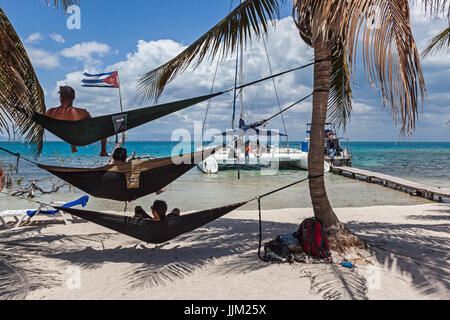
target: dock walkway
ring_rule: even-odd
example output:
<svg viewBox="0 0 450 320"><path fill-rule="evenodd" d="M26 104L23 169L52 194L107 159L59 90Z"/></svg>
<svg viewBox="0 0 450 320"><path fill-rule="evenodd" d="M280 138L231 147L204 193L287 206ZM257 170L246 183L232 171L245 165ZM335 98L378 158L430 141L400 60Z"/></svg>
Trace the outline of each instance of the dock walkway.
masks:
<svg viewBox="0 0 450 320"><path fill-rule="evenodd" d="M421 184L396 177L388 175L352 167L342 166L332 166L331 171L336 174L355 179L367 181L367 182L379 184L390 188L408 193L413 196L417 196L425 198L429 200L441 202L445 199L450 201L450 188L439 188L426 186Z"/></svg>

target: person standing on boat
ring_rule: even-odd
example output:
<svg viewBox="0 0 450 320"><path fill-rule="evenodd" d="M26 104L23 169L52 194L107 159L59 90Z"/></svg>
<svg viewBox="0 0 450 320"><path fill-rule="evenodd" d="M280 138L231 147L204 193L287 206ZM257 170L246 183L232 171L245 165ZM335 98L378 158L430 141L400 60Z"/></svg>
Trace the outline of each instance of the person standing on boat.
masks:
<svg viewBox="0 0 450 320"><path fill-rule="evenodd" d="M330 155L331 165L334 166L334 159L336 155L336 149L334 147L333 145L333 147L330 151Z"/></svg>
<svg viewBox="0 0 450 320"><path fill-rule="evenodd" d="M91 116L87 110L73 107L73 102L75 99L75 90L68 86L61 86L59 91L60 97L61 106L48 110L45 115L51 118L59 120L78 121L88 118L91 118ZM101 142L101 151L100 156L105 157L109 156L108 152L106 151L107 139L103 139ZM72 153L78 152L76 146L71 145Z"/></svg>
<svg viewBox="0 0 450 320"><path fill-rule="evenodd" d="M0 163L0 191L2 191L4 187L5 181L5 174L1 165Z"/></svg>

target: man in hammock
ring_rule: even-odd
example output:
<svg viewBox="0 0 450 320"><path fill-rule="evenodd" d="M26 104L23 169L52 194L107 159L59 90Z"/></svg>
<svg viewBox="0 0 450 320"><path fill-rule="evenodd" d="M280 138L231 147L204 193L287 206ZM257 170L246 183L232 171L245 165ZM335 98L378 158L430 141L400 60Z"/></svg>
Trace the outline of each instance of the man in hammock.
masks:
<svg viewBox="0 0 450 320"><path fill-rule="evenodd" d="M114 151L112 155L112 158L113 164L125 163L130 161L128 157L127 156L127 149L122 147L117 147ZM157 195L158 195L165 192L166 191L166 187L163 187L163 188L157 191L156 194Z"/></svg>
<svg viewBox="0 0 450 320"><path fill-rule="evenodd" d="M87 110L73 107L73 102L75 99L75 90L68 86L61 86L59 91L60 97L61 106L48 110L45 115L58 120L79 121L87 118L91 118L91 116ZM101 151L100 156L105 157L109 156L106 150L107 139L101 140ZM76 146L71 145L72 153L78 152Z"/></svg>
<svg viewBox="0 0 450 320"><path fill-rule="evenodd" d="M0 163L0 191L2 191L4 187L5 181L5 175L1 165Z"/></svg>
<svg viewBox="0 0 450 320"><path fill-rule="evenodd" d="M140 218L153 221L166 221L167 204L165 201L159 200L155 200L151 208L152 210L153 218L146 213L141 206L137 206L135 209L135 218Z"/></svg>

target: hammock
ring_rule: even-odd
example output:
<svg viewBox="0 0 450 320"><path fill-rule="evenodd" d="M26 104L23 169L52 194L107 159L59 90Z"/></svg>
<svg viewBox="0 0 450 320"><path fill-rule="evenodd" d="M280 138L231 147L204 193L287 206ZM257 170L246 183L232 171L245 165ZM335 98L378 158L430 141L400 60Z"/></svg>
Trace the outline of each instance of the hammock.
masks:
<svg viewBox="0 0 450 320"><path fill-rule="evenodd" d="M217 147L194 153L183 155L175 158L171 157L141 161L113 164L97 168L76 168L49 166L35 163L38 167L47 171L92 196L102 198L120 201L132 201L144 196L154 193L171 183L208 157L223 146Z"/></svg>
<svg viewBox="0 0 450 320"><path fill-rule="evenodd" d="M57 209L91 222L148 243L157 244L163 243L173 239L180 235L197 229L215 220L248 203L248 201L231 205L213 209L206 210L189 214L168 218L164 221L153 221L111 214L67 208L55 207Z"/></svg>
<svg viewBox="0 0 450 320"><path fill-rule="evenodd" d="M154 221L112 214L68 208L56 207L55 208L83 219L137 239L148 243L159 244L173 239L180 235L197 229L245 205L254 200L258 200L259 218L259 244L258 255L261 259L260 253L262 237L261 210L261 199L308 180L323 177L323 174L315 177L309 177L272 191L253 199L243 202L217 208L205 210L176 217L169 217L164 221Z"/></svg>
<svg viewBox="0 0 450 320"><path fill-rule="evenodd" d="M317 60L311 63L241 85L231 89L224 91L189 99L177 101L150 107L138 109L120 113L76 121L58 120L36 113L30 113L22 108L16 108L26 115L30 115L30 118L41 126L66 142L78 146L85 146L99 141L117 134L134 128L141 125L207 100L234 90L239 90L282 75L311 66L322 61L329 60L329 56L328 58Z"/></svg>
<svg viewBox="0 0 450 320"><path fill-rule="evenodd" d="M78 121L57 120L38 113L31 114L31 119L50 132L70 144L78 146L86 146L114 135L131 129L141 125L186 108L225 93L223 92L212 94L194 98L172 102L155 106L133 110L121 113L86 119ZM19 108L19 111L26 113L24 110Z"/></svg>

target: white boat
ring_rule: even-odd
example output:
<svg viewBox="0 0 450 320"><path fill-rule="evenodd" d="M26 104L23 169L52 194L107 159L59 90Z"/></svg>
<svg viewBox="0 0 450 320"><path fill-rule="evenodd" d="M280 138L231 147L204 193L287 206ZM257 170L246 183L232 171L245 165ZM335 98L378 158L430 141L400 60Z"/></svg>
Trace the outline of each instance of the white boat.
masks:
<svg viewBox="0 0 450 320"><path fill-rule="evenodd" d="M235 170L264 168L269 170L290 169L308 169L308 153L298 149L289 147L289 142L287 134L280 133L276 130L271 130L261 129L261 127L266 125L272 119L278 116L283 117L284 112L306 99L306 97L281 111L281 104L279 104L280 112L270 118L248 125L244 121L243 99L244 93L240 90L240 110L239 129L235 129L235 120L237 91L235 90L233 106L233 115L231 125L231 131L222 133L222 137L231 138L231 139L222 140L224 147L196 166L206 174L212 174L216 173L220 170L229 169ZM243 51L241 46L240 54L237 55L237 62L240 62L240 82L242 85L243 79ZM280 137L286 137L287 143L287 147L280 147L278 142ZM327 172L331 169L329 164L325 161L324 166L324 171ZM208 112L207 110L203 124L202 139ZM196 151L201 151L205 149L203 143ZM269 62L269 67L271 72L270 62L266 46L265 45L267 58ZM275 82L273 82L275 93L278 96ZM276 143L273 142L273 137L275 137ZM282 117L283 125L285 125L284 119ZM237 84L237 77L234 83ZM230 141L228 144L223 141Z"/></svg>
<svg viewBox="0 0 450 320"><path fill-rule="evenodd" d="M200 170L206 174L217 174L219 170L256 169L276 170L283 169L299 169L308 170L308 153L294 148L285 148L274 146L269 146L258 148L255 146L254 148L250 147L247 151L242 148L237 148L225 146L202 162L197 165ZM324 162L324 171L329 172L331 168L327 162ZM197 152L206 149L206 147L198 147Z"/></svg>

